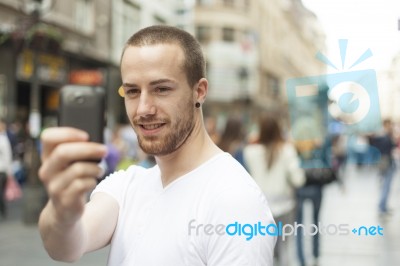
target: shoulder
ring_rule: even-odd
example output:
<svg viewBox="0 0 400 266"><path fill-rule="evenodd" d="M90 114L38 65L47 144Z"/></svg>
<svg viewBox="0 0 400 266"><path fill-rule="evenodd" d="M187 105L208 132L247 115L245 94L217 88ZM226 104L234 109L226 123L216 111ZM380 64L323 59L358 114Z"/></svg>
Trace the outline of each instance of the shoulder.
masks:
<svg viewBox="0 0 400 266"><path fill-rule="evenodd" d="M222 183L226 185L230 184L231 185L238 184L247 183L252 180L249 174L243 166L243 165L238 162L233 156L228 153L225 153L218 156L214 159L207 165L209 166L203 169L207 171L207 175L213 176L210 178L211 182L218 183Z"/></svg>
<svg viewBox="0 0 400 266"><path fill-rule="evenodd" d="M250 144L246 146L245 146L243 151L245 158L248 157L255 157L260 156L260 155L265 153L265 147L261 144Z"/></svg>
<svg viewBox="0 0 400 266"><path fill-rule="evenodd" d="M282 153L286 155L292 156L296 156L297 154L296 148L295 147L293 143L289 142L284 142L282 146Z"/></svg>
<svg viewBox="0 0 400 266"><path fill-rule="evenodd" d="M248 151L246 152L253 151L259 151L264 149L264 146L261 144L256 143L254 144L249 144L244 147L244 151Z"/></svg>
<svg viewBox="0 0 400 266"><path fill-rule="evenodd" d="M157 175L153 174L159 169L155 167L147 169L140 166L134 165L124 170L120 170L113 173L107 176L104 180L100 182L92 193L92 195L98 192L103 192L108 194L115 198L119 203L121 203L128 190L131 190L141 186L141 185L146 179L149 180Z"/></svg>
<svg viewBox="0 0 400 266"><path fill-rule="evenodd" d="M263 210L264 211L268 211L268 205L265 197L261 190L254 180L241 164L236 161L232 156L228 155L215 162L216 166L211 173L211 167L210 170L210 176L211 174L209 189L207 192L212 208L218 212L222 210L227 214L230 211L239 213L244 211L245 213L252 210L256 212Z"/></svg>

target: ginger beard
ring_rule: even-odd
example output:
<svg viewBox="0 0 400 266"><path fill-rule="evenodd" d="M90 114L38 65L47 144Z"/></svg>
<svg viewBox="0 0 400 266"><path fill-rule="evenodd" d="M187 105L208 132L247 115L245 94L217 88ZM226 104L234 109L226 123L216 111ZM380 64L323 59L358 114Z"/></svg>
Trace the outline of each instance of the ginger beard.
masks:
<svg viewBox="0 0 400 266"><path fill-rule="evenodd" d="M194 120L194 104L190 99L182 106L177 106L177 114L173 122L169 119L159 118L155 116L143 117L136 118L132 120L133 127L137 135L138 143L141 149L146 153L150 155L159 156L170 154L182 146L190 135L194 128L195 123ZM155 136L143 136L140 131L141 123L165 123L162 134L159 134Z"/></svg>

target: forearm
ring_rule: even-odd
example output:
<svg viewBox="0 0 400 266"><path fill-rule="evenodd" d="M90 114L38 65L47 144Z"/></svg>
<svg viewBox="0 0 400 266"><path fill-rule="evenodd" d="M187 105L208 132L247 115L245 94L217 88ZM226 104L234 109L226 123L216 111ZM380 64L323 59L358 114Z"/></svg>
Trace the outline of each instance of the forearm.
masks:
<svg viewBox="0 0 400 266"><path fill-rule="evenodd" d="M53 205L50 200L42 212L39 219L39 230L46 250L52 259L60 261L69 262L77 261L85 253L87 244L87 235L82 224L81 220L79 220L75 223L71 224L66 224L57 220L57 216Z"/></svg>

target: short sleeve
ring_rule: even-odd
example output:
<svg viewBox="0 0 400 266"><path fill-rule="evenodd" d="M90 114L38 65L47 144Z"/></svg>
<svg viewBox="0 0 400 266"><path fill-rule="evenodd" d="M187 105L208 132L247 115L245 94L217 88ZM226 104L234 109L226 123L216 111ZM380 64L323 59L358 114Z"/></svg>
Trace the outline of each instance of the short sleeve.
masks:
<svg viewBox="0 0 400 266"><path fill-rule="evenodd" d="M125 170L121 170L113 173L108 176L102 181L98 184L91 194L90 198L96 193L101 192L105 193L113 197L118 203L121 208L124 196L128 187L130 182L132 182L137 172L137 166L132 166Z"/></svg>

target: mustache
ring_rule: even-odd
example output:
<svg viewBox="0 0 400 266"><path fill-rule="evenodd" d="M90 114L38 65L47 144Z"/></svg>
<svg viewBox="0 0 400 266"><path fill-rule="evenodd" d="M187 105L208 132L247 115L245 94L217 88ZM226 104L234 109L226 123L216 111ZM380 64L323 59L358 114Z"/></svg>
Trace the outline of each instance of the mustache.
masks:
<svg viewBox="0 0 400 266"><path fill-rule="evenodd" d="M166 123L170 122L169 120L164 118L148 117L141 117L133 119L133 123L137 125L138 124L142 124L155 123L153 124L160 123Z"/></svg>

